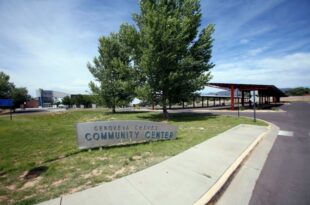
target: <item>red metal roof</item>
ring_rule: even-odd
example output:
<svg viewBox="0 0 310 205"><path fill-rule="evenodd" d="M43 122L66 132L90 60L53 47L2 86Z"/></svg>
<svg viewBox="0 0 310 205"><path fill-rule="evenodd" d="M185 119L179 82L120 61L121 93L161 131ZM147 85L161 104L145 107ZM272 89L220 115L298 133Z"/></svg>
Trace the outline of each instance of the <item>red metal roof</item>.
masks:
<svg viewBox="0 0 310 205"><path fill-rule="evenodd" d="M225 89L231 89L232 87L241 91L251 91L258 90L261 95L279 97L284 97L286 96L280 89L273 85L255 84L246 84L228 83L209 83L208 86Z"/></svg>

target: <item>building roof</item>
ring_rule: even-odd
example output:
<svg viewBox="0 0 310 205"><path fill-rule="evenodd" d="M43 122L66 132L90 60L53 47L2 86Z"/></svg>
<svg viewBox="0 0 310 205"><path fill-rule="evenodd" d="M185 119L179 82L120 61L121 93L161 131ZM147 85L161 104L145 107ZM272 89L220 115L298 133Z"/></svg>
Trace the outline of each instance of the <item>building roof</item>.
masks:
<svg viewBox="0 0 310 205"><path fill-rule="evenodd" d="M246 84L228 83L209 83L208 86L225 89L231 89L232 85L234 88L235 89L237 89L241 91L251 91L258 90L260 95L278 97L286 97L286 96L280 89L273 85L255 84Z"/></svg>
<svg viewBox="0 0 310 205"><path fill-rule="evenodd" d="M201 97L218 98L230 98L230 95L219 95L205 94L200 94ZM241 98L241 97L236 95L233 97L238 98L238 97Z"/></svg>

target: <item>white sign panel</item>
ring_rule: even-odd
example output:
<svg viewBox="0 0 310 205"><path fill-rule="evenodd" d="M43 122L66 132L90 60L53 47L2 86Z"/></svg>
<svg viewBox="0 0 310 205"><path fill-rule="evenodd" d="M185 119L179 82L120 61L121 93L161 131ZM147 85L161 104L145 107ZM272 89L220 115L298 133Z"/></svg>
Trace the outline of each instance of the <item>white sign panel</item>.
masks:
<svg viewBox="0 0 310 205"><path fill-rule="evenodd" d="M167 140L176 139L177 127L175 126L157 122L145 121L100 121L96 122L77 123L76 127L77 133L77 141L79 149L85 149L97 147L124 144L130 144L149 141L163 140Z"/></svg>

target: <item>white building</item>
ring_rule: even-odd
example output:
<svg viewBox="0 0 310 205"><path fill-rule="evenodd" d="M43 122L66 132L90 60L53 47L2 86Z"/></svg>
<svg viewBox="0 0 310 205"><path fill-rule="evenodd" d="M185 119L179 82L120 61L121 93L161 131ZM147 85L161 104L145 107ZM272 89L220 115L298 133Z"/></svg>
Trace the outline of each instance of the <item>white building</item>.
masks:
<svg viewBox="0 0 310 205"><path fill-rule="evenodd" d="M51 107L54 103L61 102L61 101L65 96L69 96L71 95L63 92L48 90L38 89L36 92L37 98L39 102L39 105L43 107Z"/></svg>

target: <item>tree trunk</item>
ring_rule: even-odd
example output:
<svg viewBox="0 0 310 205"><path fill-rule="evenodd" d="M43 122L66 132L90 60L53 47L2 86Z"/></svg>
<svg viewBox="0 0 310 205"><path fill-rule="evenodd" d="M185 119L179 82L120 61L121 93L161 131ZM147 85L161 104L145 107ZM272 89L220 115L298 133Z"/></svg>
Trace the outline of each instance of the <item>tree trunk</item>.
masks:
<svg viewBox="0 0 310 205"><path fill-rule="evenodd" d="M152 110L155 110L155 104L154 95L152 95Z"/></svg>
<svg viewBox="0 0 310 205"><path fill-rule="evenodd" d="M167 118L168 120L169 116L167 109L166 97L163 96L162 102L163 108L163 115L166 120Z"/></svg>
<svg viewBox="0 0 310 205"><path fill-rule="evenodd" d="M116 113L116 100L114 96L113 98L113 102L112 109L112 113Z"/></svg>
<svg viewBox="0 0 310 205"><path fill-rule="evenodd" d="M167 110L167 106L165 105L163 105L163 115L165 119L169 119L169 115Z"/></svg>

